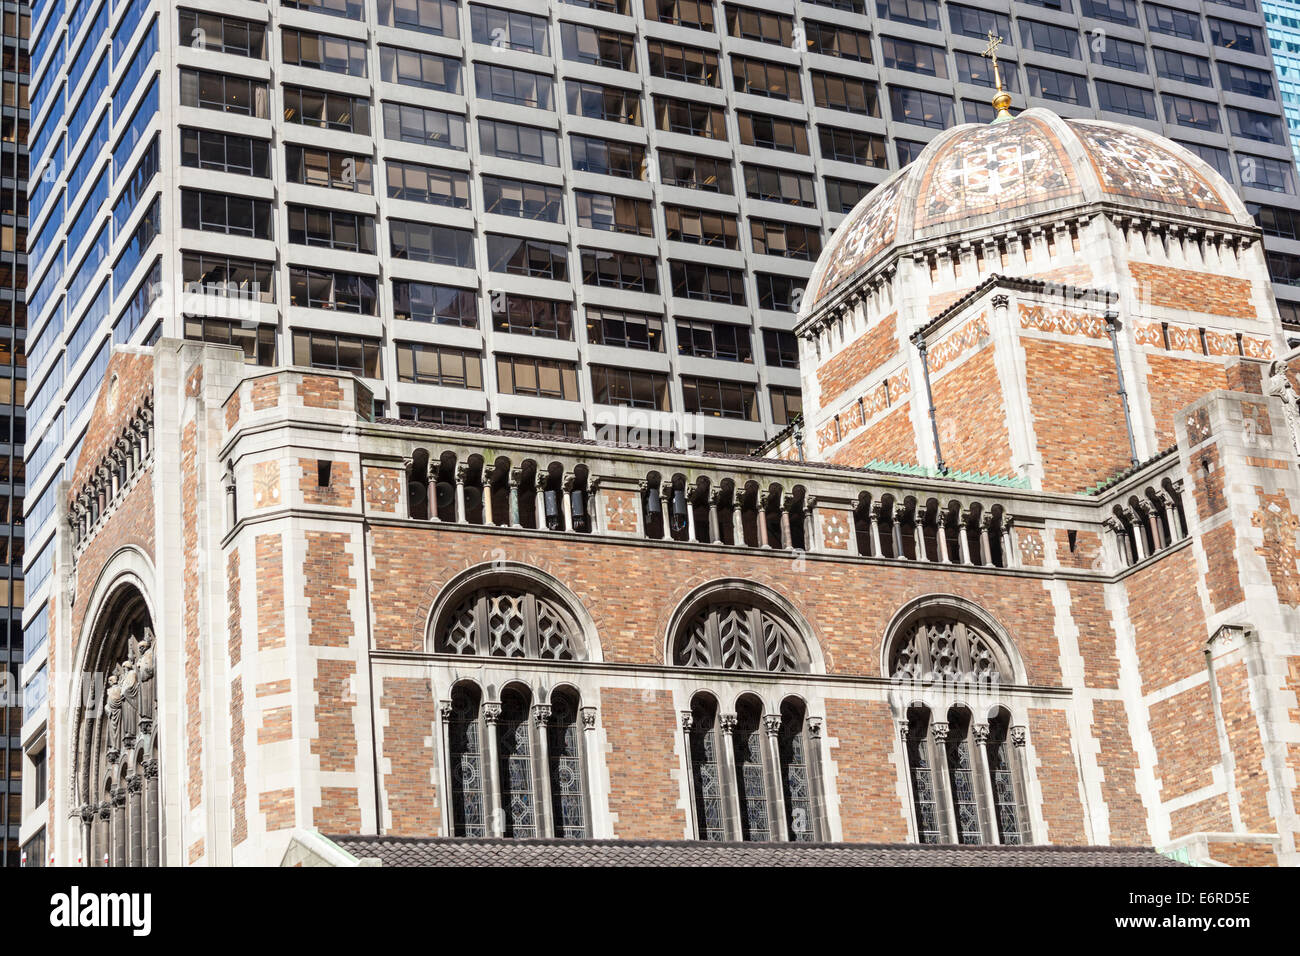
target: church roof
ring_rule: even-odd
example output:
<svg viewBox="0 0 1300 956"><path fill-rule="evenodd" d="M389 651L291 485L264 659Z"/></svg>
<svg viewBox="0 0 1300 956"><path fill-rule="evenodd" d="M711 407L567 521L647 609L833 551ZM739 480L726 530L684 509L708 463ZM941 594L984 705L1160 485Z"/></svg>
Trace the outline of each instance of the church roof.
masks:
<svg viewBox="0 0 1300 956"><path fill-rule="evenodd" d="M911 867L916 866L973 867L1005 866L1022 867L1127 867L1176 866L1183 865L1149 848L1132 847L984 846L848 843L736 843L654 840L490 839L396 837L351 835L326 838L358 860L378 860L382 866L543 866L547 867L616 866L783 866Z"/></svg>
<svg viewBox="0 0 1300 956"><path fill-rule="evenodd" d="M1059 214L1096 204L1130 209L1140 215L1164 215L1233 227L1254 228L1254 222L1239 198L1219 173L1194 154L1163 136L1135 127L1096 120L1065 119L1048 110L1033 107L1002 123L961 125L944 132L929 143L916 160L877 187L847 215L824 250L810 280L801 313L805 318L855 277L886 258L890 250L917 241L950 237L1024 218Z"/></svg>

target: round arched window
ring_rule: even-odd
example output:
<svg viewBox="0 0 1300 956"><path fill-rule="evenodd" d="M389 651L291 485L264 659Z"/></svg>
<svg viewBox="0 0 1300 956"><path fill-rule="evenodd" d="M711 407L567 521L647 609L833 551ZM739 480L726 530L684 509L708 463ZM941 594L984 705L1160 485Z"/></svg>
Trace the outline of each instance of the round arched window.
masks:
<svg viewBox="0 0 1300 956"><path fill-rule="evenodd" d="M807 648L792 626L765 607L737 602L723 602L704 606L679 631L673 646L672 663L685 667L778 672L805 672L810 669Z"/></svg>
<svg viewBox="0 0 1300 956"><path fill-rule="evenodd" d="M577 625L572 617L560 604L533 592L515 588L502 587L475 591L458 604L445 618L436 635L435 650L440 653L517 658L531 658L568 661L585 659Z"/></svg>

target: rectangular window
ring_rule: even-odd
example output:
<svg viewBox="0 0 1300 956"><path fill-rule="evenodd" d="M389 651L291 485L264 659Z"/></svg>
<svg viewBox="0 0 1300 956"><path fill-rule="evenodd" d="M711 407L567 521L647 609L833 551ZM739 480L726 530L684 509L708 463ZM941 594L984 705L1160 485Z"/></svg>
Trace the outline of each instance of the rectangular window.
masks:
<svg viewBox="0 0 1300 956"><path fill-rule="evenodd" d="M1276 115L1228 106L1227 111L1231 135L1258 141L1283 145L1287 142L1281 117Z"/></svg>
<svg viewBox="0 0 1300 956"><path fill-rule="evenodd" d="M981 40L987 40L987 36L990 31L997 36L1008 37L1012 36L1010 19L1006 14L955 3L948 3L949 22L952 33Z"/></svg>
<svg viewBox="0 0 1300 956"><path fill-rule="evenodd" d="M427 146L446 148L464 151L467 147L466 136L466 119L463 115L401 103L385 102L383 107L384 134L387 139Z"/></svg>
<svg viewBox="0 0 1300 956"><path fill-rule="evenodd" d="M443 226L428 222L418 222L389 218L388 222L391 256L396 259L421 262L468 269L475 268L473 231Z"/></svg>
<svg viewBox="0 0 1300 956"><path fill-rule="evenodd" d="M482 181L485 212L544 222L564 223L563 191L560 187L492 176L483 176Z"/></svg>
<svg viewBox="0 0 1300 956"><path fill-rule="evenodd" d="M956 51L954 55L957 69L957 78L961 81L991 88L996 87L990 59L977 54ZM1020 91L1018 79L1018 68L1015 62L999 56L999 70L1005 89L1016 94Z"/></svg>
<svg viewBox="0 0 1300 956"><path fill-rule="evenodd" d="M654 96L654 108L657 130L722 140L727 138L724 108L691 101L659 96Z"/></svg>
<svg viewBox="0 0 1300 956"><path fill-rule="evenodd" d="M354 20L363 20L365 16L365 8L362 0L280 0L280 5L287 8L303 10ZM385 5L381 2L381 9Z"/></svg>
<svg viewBox="0 0 1300 956"><path fill-rule="evenodd" d="M875 117L880 117L877 83L871 81L818 71L813 71L811 75L815 105L821 108L834 109Z"/></svg>
<svg viewBox="0 0 1300 956"><path fill-rule="evenodd" d="M948 78L946 62L945 48L891 37L881 37L883 64L887 68L903 70L939 78Z"/></svg>
<svg viewBox="0 0 1300 956"><path fill-rule="evenodd" d="M663 351L663 322L661 316L604 307L588 306L585 311L588 343L592 344L659 352Z"/></svg>
<svg viewBox="0 0 1300 956"><path fill-rule="evenodd" d="M533 72L479 62L475 67L475 90L478 97L485 99L545 110L554 110L554 85L550 76Z"/></svg>
<svg viewBox="0 0 1300 956"><path fill-rule="evenodd" d="M282 55L284 64L317 69L336 74L360 77L367 76L367 46L364 40L360 40L281 27Z"/></svg>
<svg viewBox="0 0 1300 956"><path fill-rule="evenodd" d="M470 5L472 40L476 43L542 55L549 55L548 35L548 21L545 17L475 4Z"/></svg>
<svg viewBox="0 0 1300 956"><path fill-rule="evenodd" d="M710 50L670 43L650 38L647 42L648 52L648 65L650 76L713 87L720 87L718 54Z"/></svg>
<svg viewBox="0 0 1300 956"><path fill-rule="evenodd" d="M1220 85L1226 90L1245 95L1272 100L1276 98L1276 90L1273 74L1264 71L1226 62L1219 62Z"/></svg>
<svg viewBox="0 0 1300 956"><path fill-rule="evenodd" d="M1136 26L1138 23L1137 0L1080 0L1080 16L1104 20L1128 26Z"/></svg>
<svg viewBox="0 0 1300 956"><path fill-rule="evenodd" d="M1293 160L1279 160L1246 154L1237 154L1239 177L1242 185L1287 194L1295 194L1294 174L1295 166Z"/></svg>
<svg viewBox="0 0 1300 956"><path fill-rule="evenodd" d="M208 296L244 299L269 303L274 302L274 267L272 263L207 253L184 251L182 255L182 278L187 295Z"/></svg>
<svg viewBox="0 0 1300 956"><path fill-rule="evenodd" d="M180 105L261 118L269 118L269 93L267 84L263 81L200 70L181 68L180 73ZM286 115L288 111L288 104L286 100Z"/></svg>
<svg viewBox="0 0 1300 956"><path fill-rule="evenodd" d="M620 195L583 191L579 190L574 193L578 227L646 236L653 236L652 205L647 201Z"/></svg>
<svg viewBox="0 0 1300 956"><path fill-rule="evenodd" d="M670 411L669 379L666 374L610 366L592 365L590 371L592 390L592 400L594 404Z"/></svg>
<svg viewBox="0 0 1300 956"><path fill-rule="evenodd" d="M816 202L814 180L810 175L773 167L743 164L746 192L748 198L815 208Z"/></svg>
<svg viewBox="0 0 1300 956"><path fill-rule="evenodd" d="M181 127L181 151L182 165L189 167L214 170L269 179L270 173L269 163L270 141L214 130L196 129Z"/></svg>
<svg viewBox="0 0 1300 956"><path fill-rule="evenodd" d="M738 249L738 224L735 216L720 212L673 205L664 205L664 213L668 240L729 249Z"/></svg>
<svg viewBox="0 0 1300 956"><path fill-rule="evenodd" d="M1146 89L1099 80L1096 80L1096 87L1099 109L1106 110L1142 118L1156 119L1155 99L1153 93Z"/></svg>
<svg viewBox="0 0 1300 956"><path fill-rule="evenodd" d="M486 238L490 271L561 281L568 281L568 247L564 244L508 235L488 234Z"/></svg>
<svg viewBox="0 0 1300 956"><path fill-rule="evenodd" d="M1268 50L1268 46L1264 39L1262 31L1255 27L1244 24L1208 17L1212 45L1259 55L1265 54Z"/></svg>
<svg viewBox="0 0 1300 956"><path fill-rule="evenodd" d="M290 266L290 305L298 307L324 309L366 315L376 315L377 296L375 276L297 266Z"/></svg>
<svg viewBox="0 0 1300 956"><path fill-rule="evenodd" d="M652 257L631 253L600 249L582 248L580 252L583 272L583 285L621 289L629 291L657 294L659 290L657 275L657 260Z"/></svg>
<svg viewBox="0 0 1300 956"><path fill-rule="evenodd" d="M755 278L758 291L758 308L767 310L796 312L808 279L760 272L755 274Z"/></svg>
<svg viewBox="0 0 1300 956"><path fill-rule="evenodd" d="M951 96L903 87L893 86L890 90L891 112L895 122L905 122L936 129L943 129L953 125L953 101Z"/></svg>
<svg viewBox="0 0 1300 956"><path fill-rule="evenodd" d="M1163 98L1165 118L1165 122L1215 132L1221 132L1222 128L1218 104L1170 94L1165 94Z"/></svg>
<svg viewBox="0 0 1300 956"><path fill-rule="evenodd" d="M1203 38L1199 14L1146 2L1145 7L1148 30L1196 42L1202 42Z"/></svg>
<svg viewBox="0 0 1300 956"><path fill-rule="evenodd" d="M872 57L869 33L842 26L814 21L804 20L803 24L806 45L808 52L866 63L872 62Z"/></svg>
<svg viewBox="0 0 1300 956"><path fill-rule="evenodd" d="M672 295L676 297L736 305L745 305L744 273L740 270L697 263L670 261Z"/></svg>
<svg viewBox="0 0 1300 956"><path fill-rule="evenodd" d="M665 185L730 195L734 195L734 184L730 162L699 155L660 150L657 154L661 181Z"/></svg>
<svg viewBox="0 0 1300 956"><path fill-rule="evenodd" d="M856 130L819 125L818 130L821 155L823 159L881 168L887 167L884 137Z"/></svg>
<svg viewBox="0 0 1300 956"><path fill-rule="evenodd" d="M1179 144L1201 158L1231 183L1233 166L1228 150L1203 144L1183 141Z"/></svg>
<svg viewBox="0 0 1300 956"><path fill-rule="evenodd" d="M181 193L182 228L262 239L270 239L272 234L272 203L265 200L201 190L183 189Z"/></svg>
<svg viewBox="0 0 1300 956"><path fill-rule="evenodd" d="M479 119L480 150L484 155L551 166L559 166L559 142L557 133L552 130L487 119Z"/></svg>
<svg viewBox="0 0 1300 956"><path fill-rule="evenodd" d="M809 155L807 128L804 123L756 113L738 112L737 119L742 144L804 155Z"/></svg>
<svg viewBox="0 0 1300 956"><path fill-rule="evenodd" d="M940 28L938 0L876 0L876 15L880 18L912 24L936 30Z"/></svg>
<svg viewBox="0 0 1300 956"><path fill-rule="evenodd" d="M367 156L320 148L287 144L285 148L287 182L352 191L368 195L373 192L371 159Z"/></svg>
<svg viewBox="0 0 1300 956"><path fill-rule="evenodd" d="M710 32L715 30L714 8L712 0L643 0L644 15L647 20L667 23Z"/></svg>
<svg viewBox="0 0 1300 956"><path fill-rule="evenodd" d="M369 100L341 94L285 85L283 89L285 122L369 136L371 130Z"/></svg>
<svg viewBox="0 0 1300 956"><path fill-rule="evenodd" d="M579 400L577 381L577 366L573 363L529 356L496 355L497 385L501 393L573 401Z"/></svg>
<svg viewBox="0 0 1300 956"><path fill-rule="evenodd" d="M725 418L752 421L759 421L757 391L754 385L713 379L704 379L685 376L681 379L684 410L689 413Z"/></svg>
<svg viewBox="0 0 1300 956"><path fill-rule="evenodd" d="M793 18L789 16L726 3L725 10L729 36L790 47L793 42Z"/></svg>
<svg viewBox="0 0 1300 956"><path fill-rule="evenodd" d="M679 354L696 357L751 364L753 360L749 327L727 323L716 323L703 320L678 318L675 325Z"/></svg>
<svg viewBox="0 0 1300 956"><path fill-rule="evenodd" d="M471 289L406 280L392 280L395 319L472 328L478 328L477 299L475 291Z"/></svg>
<svg viewBox="0 0 1300 956"><path fill-rule="evenodd" d="M298 205L288 205L289 243L328 248L371 255L375 254L375 228L373 216L340 210Z"/></svg>
<svg viewBox="0 0 1300 956"><path fill-rule="evenodd" d="M389 46L379 46L381 79L386 82L457 95L462 94L461 69L460 61L450 57Z"/></svg>
<svg viewBox="0 0 1300 956"><path fill-rule="evenodd" d="M633 36L612 31L563 21L560 25L563 55L566 60L579 62L627 71L636 71L635 50L635 40Z"/></svg>
<svg viewBox="0 0 1300 956"><path fill-rule="evenodd" d="M1029 95L1051 99L1075 105L1088 106L1090 102L1086 77L1075 74L1033 66L1026 66Z"/></svg>
<svg viewBox="0 0 1300 956"><path fill-rule="evenodd" d="M566 107L569 114L588 118L638 126L642 124L641 113L641 99L638 91L593 83L570 80L565 83Z"/></svg>
<svg viewBox="0 0 1300 956"><path fill-rule="evenodd" d="M1162 47L1153 47L1152 51L1156 57L1156 72L1166 79L1176 79L1180 83L1192 83L1197 86L1211 86L1214 82L1210 75L1210 61L1203 56L1193 56L1189 53L1181 53L1174 49L1166 49Z"/></svg>
<svg viewBox="0 0 1300 956"><path fill-rule="evenodd" d="M782 330L764 329L763 334L765 364L770 367L774 367L794 369L799 367L798 340L794 333Z"/></svg>
<svg viewBox="0 0 1300 956"><path fill-rule="evenodd" d="M772 220L758 219L750 217L752 243L755 254L779 256L784 258L815 261L823 248L818 227Z"/></svg>
<svg viewBox="0 0 1300 956"><path fill-rule="evenodd" d="M419 404L398 403L398 419L427 424L482 428L485 424L485 413L461 409L444 408Z"/></svg>
<svg viewBox="0 0 1300 956"><path fill-rule="evenodd" d="M180 45L216 52L236 55L258 59L267 59L266 24L230 16L180 9L177 13L179 40Z"/></svg>
<svg viewBox="0 0 1300 956"><path fill-rule="evenodd" d="M381 348L378 340L363 337L340 335L316 331L294 331L293 336L293 364L325 370L350 372L365 377L376 378L380 376L380 358Z"/></svg>
<svg viewBox="0 0 1300 956"><path fill-rule="evenodd" d="M1093 62L1110 67L1140 73L1148 73L1146 51L1142 44L1107 36L1103 38L1093 38L1088 41L1088 48Z"/></svg>
<svg viewBox="0 0 1300 956"><path fill-rule="evenodd" d="M482 358L480 352L422 343L408 343L398 341L396 345L398 380L404 382L474 390L482 390Z"/></svg>
<svg viewBox="0 0 1300 956"><path fill-rule="evenodd" d="M386 163L388 195L391 198L464 209L470 207L468 175L463 172L438 168L416 163L390 159Z"/></svg>
<svg viewBox="0 0 1300 956"><path fill-rule="evenodd" d="M458 4L453 0L377 0L379 25L390 26L452 38L458 37ZM359 13L353 19L364 20L364 15ZM344 0L326 0L335 4Z"/></svg>
<svg viewBox="0 0 1300 956"><path fill-rule="evenodd" d="M1079 59L1078 35L1077 31L1033 20L1020 19L1019 23L1021 46L1028 50L1075 59Z"/></svg>
<svg viewBox="0 0 1300 956"><path fill-rule="evenodd" d="M733 88L735 92L802 103L802 93L798 68L732 54L730 58L732 70Z"/></svg>
<svg viewBox="0 0 1300 956"><path fill-rule="evenodd" d="M569 134L568 139L571 145L571 159L574 170L633 179L645 179L646 150L643 145L574 134Z"/></svg>
<svg viewBox="0 0 1300 956"><path fill-rule="evenodd" d="M276 332L274 325L251 325L242 321L186 316L184 320L184 336L187 340L239 347L244 351L246 365L275 366Z"/></svg>
<svg viewBox="0 0 1300 956"><path fill-rule="evenodd" d="M772 386L768 389L771 402L773 424L779 427L783 427L790 424L802 415L802 395L801 390Z"/></svg>
<svg viewBox="0 0 1300 956"><path fill-rule="evenodd" d="M582 422L565 421L528 416L508 415L499 415L500 428L505 431L511 431L544 436L550 438L582 438L583 429ZM566 3L574 0L565 0Z"/></svg>

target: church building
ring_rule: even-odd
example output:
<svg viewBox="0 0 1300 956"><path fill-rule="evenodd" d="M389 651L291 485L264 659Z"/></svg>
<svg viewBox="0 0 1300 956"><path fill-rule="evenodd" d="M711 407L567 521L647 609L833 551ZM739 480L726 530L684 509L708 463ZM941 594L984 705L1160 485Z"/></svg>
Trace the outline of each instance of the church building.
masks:
<svg viewBox="0 0 1300 956"><path fill-rule="evenodd" d="M114 351L77 467L64 492L49 617L50 718L26 744L46 756L49 792L26 815L58 865L213 865L380 860L395 847L496 847L513 838L531 855L595 845L658 853L664 846L825 844L978 845L990 862L1043 847L1091 848L1093 862L1120 861L1097 848L1147 848L1203 864L1283 865L1300 863L1300 413L1258 229L1228 183L1190 151L1148 131L1029 109L1012 118L1004 107L994 123L950 128L855 208L823 250L798 314L804 417L754 457L376 419L367 387L346 373L247 366L240 350L175 340Z"/></svg>

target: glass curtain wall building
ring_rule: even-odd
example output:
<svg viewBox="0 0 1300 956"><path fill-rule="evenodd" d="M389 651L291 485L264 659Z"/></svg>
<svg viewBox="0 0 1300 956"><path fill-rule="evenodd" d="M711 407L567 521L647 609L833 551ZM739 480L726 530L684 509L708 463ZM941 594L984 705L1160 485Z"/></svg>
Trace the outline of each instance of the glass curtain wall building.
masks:
<svg viewBox="0 0 1300 956"><path fill-rule="evenodd" d="M1298 160L1300 160L1300 4L1291 0L1261 0L1268 36L1278 78L1280 96L1293 147Z"/></svg>
<svg viewBox="0 0 1300 956"><path fill-rule="evenodd" d="M382 416L749 452L801 411L793 325L804 283L827 236L854 204L947 126L992 118L987 32L1002 35L1001 65L1017 104L1144 125L1184 143L1223 172L1258 209L1284 314L1300 330L1300 200L1258 0L1165 4L1135 0L771 0L761 4L698 0L277 0L228 0L217 14L177 0L42 0L32 8L30 307L26 525L28 679L39 682L40 651L32 652L48 585L50 524L58 478L72 466L112 344L149 342L163 335L239 345L249 361L352 370L370 381Z"/></svg>
<svg viewBox="0 0 1300 956"><path fill-rule="evenodd" d="M24 466L26 370L26 271L28 139L28 38L30 18L26 3L3 2L0 41L3 51L0 152L0 866L18 866L21 858L19 840L22 806L23 753L21 735L24 714L17 695L25 656L21 622L24 594L21 570L24 553Z"/></svg>

